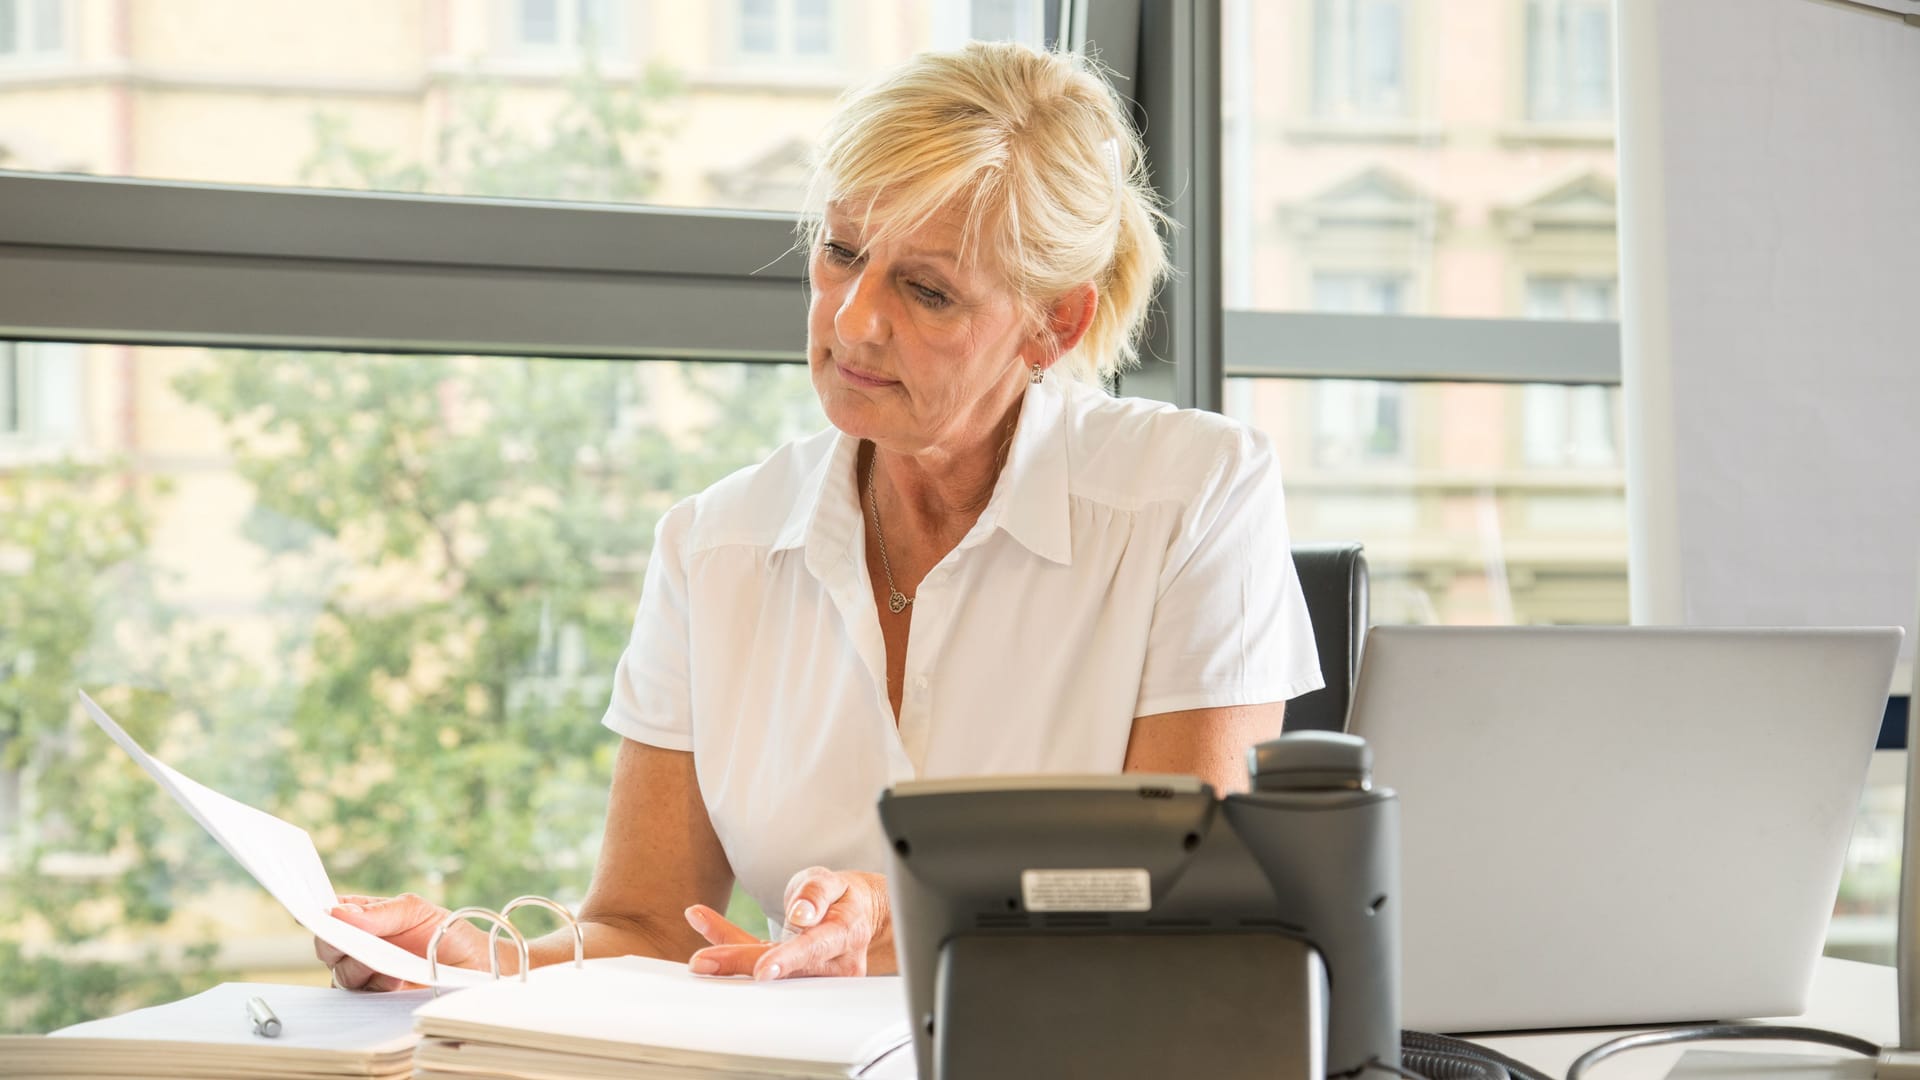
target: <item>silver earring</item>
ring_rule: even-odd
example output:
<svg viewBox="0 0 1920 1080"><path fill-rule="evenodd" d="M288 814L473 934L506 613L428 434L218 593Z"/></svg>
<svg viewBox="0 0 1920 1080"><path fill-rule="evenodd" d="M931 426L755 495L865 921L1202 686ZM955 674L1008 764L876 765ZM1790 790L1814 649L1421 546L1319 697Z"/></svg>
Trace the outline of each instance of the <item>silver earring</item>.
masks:
<svg viewBox="0 0 1920 1080"><path fill-rule="evenodd" d="M1045 380L1046 374L1046 369L1041 365L1036 363L1031 366L1030 383L1036 385L1041 383Z"/></svg>

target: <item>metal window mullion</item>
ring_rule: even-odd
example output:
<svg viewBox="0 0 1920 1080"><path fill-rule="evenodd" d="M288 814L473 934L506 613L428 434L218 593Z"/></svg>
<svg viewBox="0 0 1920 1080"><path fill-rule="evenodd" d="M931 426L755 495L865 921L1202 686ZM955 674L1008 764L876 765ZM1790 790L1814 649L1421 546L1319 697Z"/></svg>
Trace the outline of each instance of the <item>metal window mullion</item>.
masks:
<svg viewBox="0 0 1920 1080"><path fill-rule="evenodd" d="M1224 314L1223 348L1226 376L1362 379L1409 381L1515 382L1616 385L1621 382L1620 335L1618 323L1404 316L1367 316L1235 310Z"/></svg>
<svg viewBox="0 0 1920 1080"><path fill-rule="evenodd" d="M741 276L800 281L805 262L792 248L794 214L342 191L284 189L0 172L0 243L55 247L347 260L390 263Z"/></svg>
<svg viewBox="0 0 1920 1080"><path fill-rule="evenodd" d="M804 353L804 294L798 282L770 279L450 266L174 253L78 250L0 244L0 337L43 340L394 352L484 353L549 356L795 360Z"/></svg>
<svg viewBox="0 0 1920 1080"><path fill-rule="evenodd" d="M1173 274L1161 289L1150 316L1141 367L1122 376L1121 387L1126 394L1158 398L1183 406L1219 411L1222 401L1221 124L1221 12L1218 0L1142 0L1133 28L1138 45L1132 92L1123 83L1122 89L1140 105L1150 176L1176 226L1168 240Z"/></svg>
<svg viewBox="0 0 1920 1080"><path fill-rule="evenodd" d="M0 174L0 336L22 339L568 356L798 359L804 350L803 261L792 249L792 215L294 190Z"/></svg>

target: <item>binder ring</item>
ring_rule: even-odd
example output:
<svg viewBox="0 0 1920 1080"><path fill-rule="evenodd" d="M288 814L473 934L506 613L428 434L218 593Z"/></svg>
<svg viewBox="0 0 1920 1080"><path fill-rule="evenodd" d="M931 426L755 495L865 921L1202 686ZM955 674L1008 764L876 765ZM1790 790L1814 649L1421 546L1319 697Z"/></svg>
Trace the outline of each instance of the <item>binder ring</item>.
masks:
<svg viewBox="0 0 1920 1080"><path fill-rule="evenodd" d="M578 919L564 906L546 897L534 895L523 895L508 902L499 912L501 921L495 923L489 933L489 953L493 953L502 925L511 930L510 916L518 908L529 904L544 907L560 915L572 931L575 945L574 963L576 967L584 967L584 931ZM523 975L524 979L525 949L523 945Z"/></svg>
<svg viewBox="0 0 1920 1080"><path fill-rule="evenodd" d="M439 992L437 951L444 933L452 924L463 918L486 918L493 923L493 931L489 937L489 959L491 974L497 981L499 974L497 950L492 947L496 935L503 926L515 942L520 960L519 976L523 983L527 980L530 965L528 947L522 934L501 914L483 907L471 906L454 910L443 918L432 934L427 947L433 996L437 997Z"/></svg>

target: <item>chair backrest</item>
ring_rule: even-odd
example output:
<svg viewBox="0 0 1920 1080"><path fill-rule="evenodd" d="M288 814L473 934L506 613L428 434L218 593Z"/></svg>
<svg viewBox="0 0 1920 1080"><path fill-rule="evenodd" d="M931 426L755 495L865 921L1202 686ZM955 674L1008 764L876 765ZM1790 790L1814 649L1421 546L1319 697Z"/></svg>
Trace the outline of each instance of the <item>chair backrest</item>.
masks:
<svg viewBox="0 0 1920 1080"><path fill-rule="evenodd" d="M1298 544L1291 549L1314 633L1325 688L1288 701L1285 712L1284 730L1344 730L1368 620L1368 570L1360 543Z"/></svg>

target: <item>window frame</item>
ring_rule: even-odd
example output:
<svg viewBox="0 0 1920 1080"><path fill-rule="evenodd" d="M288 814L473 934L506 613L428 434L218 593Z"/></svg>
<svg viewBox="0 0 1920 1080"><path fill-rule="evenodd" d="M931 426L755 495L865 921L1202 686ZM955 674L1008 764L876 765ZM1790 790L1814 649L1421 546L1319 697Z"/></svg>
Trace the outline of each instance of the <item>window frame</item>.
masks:
<svg viewBox="0 0 1920 1080"><path fill-rule="evenodd" d="M804 358L802 259L794 249L794 216L769 213L232 186L0 173L0 339L606 358L800 360Z"/></svg>

